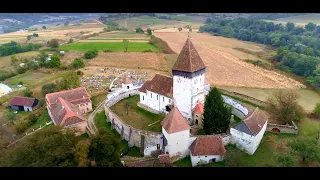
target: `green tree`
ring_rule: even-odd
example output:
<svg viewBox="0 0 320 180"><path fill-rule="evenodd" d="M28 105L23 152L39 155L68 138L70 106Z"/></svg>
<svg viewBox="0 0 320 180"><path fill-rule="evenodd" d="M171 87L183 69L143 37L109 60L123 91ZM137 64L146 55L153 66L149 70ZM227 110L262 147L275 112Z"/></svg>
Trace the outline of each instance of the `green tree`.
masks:
<svg viewBox="0 0 320 180"><path fill-rule="evenodd" d="M304 163L306 159L317 161L320 161L320 147L315 139L308 137L299 137L293 140L288 143L289 147L295 152L302 158L302 159Z"/></svg>
<svg viewBox="0 0 320 180"><path fill-rule="evenodd" d="M76 145L77 139L73 131L69 129L64 129L62 132L62 128L58 126L50 126L52 127L45 128L37 132L30 136L28 136L10 149L4 154L6 154L1 160L1 166L10 167L48 167L71 166L77 166L73 153L72 148Z"/></svg>
<svg viewBox="0 0 320 180"><path fill-rule="evenodd" d="M11 65L13 65L13 66L17 65L18 61L17 57L15 55L11 56L10 60L11 58Z"/></svg>
<svg viewBox="0 0 320 180"><path fill-rule="evenodd" d="M206 98L204 109L204 112L203 117L204 115L203 124L203 128L206 134L210 134L215 133L215 134L224 133L226 132L229 126L231 117L231 108L225 104L222 97L220 92L219 91L215 86L212 90L210 90L209 94Z"/></svg>
<svg viewBox="0 0 320 180"><path fill-rule="evenodd" d="M40 53L39 58L41 62L45 62L48 56L48 55L45 51L41 50Z"/></svg>
<svg viewBox="0 0 320 180"><path fill-rule="evenodd" d="M40 36L36 33L32 33L34 34L31 36L35 37L39 37Z"/></svg>
<svg viewBox="0 0 320 180"><path fill-rule="evenodd" d="M27 38L27 40L31 40L32 36L33 35L28 35Z"/></svg>
<svg viewBox="0 0 320 180"><path fill-rule="evenodd" d="M289 153L282 153L280 154L279 154L277 158L278 166L283 167L297 167L297 158L293 155Z"/></svg>
<svg viewBox="0 0 320 180"><path fill-rule="evenodd" d="M90 140L80 140L73 149L73 152L75 156L78 167L87 167L89 163L88 154L89 156L89 149L91 144Z"/></svg>
<svg viewBox="0 0 320 180"><path fill-rule="evenodd" d="M268 102L267 110L272 118L280 121L283 123L291 123L291 121L297 121L303 118L304 116L304 112L303 107L301 107L298 103L299 95L296 91L289 89L282 89L274 92L272 96L268 98L267 102Z"/></svg>
<svg viewBox="0 0 320 180"><path fill-rule="evenodd" d="M53 39L49 42L48 46L52 48L58 48L59 47L59 43L58 39Z"/></svg>
<svg viewBox="0 0 320 180"><path fill-rule="evenodd" d="M17 70L18 73L21 74L25 73L27 70L26 68L22 67L18 67Z"/></svg>
<svg viewBox="0 0 320 180"><path fill-rule="evenodd" d="M119 142L107 131L102 130L97 136L92 139L89 154L89 158L94 160L96 163L98 167L122 167L122 165L120 159L119 146Z"/></svg>
<svg viewBox="0 0 320 180"><path fill-rule="evenodd" d="M32 97L33 93L30 89L27 88L24 92L24 96L27 97Z"/></svg>
<svg viewBox="0 0 320 180"><path fill-rule="evenodd" d="M52 56L51 59L48 64L49 68L59 68L61 66L61 62L59 57L55 55L56 56Z"/></svg>
<svg viewBox="0 0 320 180"><path fill-rule="evenodd" d="M84 61L83 60L79 58L75 58L72 64L72 65L75 69L82 68L85 66Z"/></svg>
<svg viewBox="0 0 320 180"><path fill-rule="evenodd" d="M127 39L123 39L124 51L125 52L129 51L128 50L129 41Z"/></svg>
<svg viewBox="0 0 320 180"><path fill-rule="evenodd" d="M315 30L315 29L317 25L313 23L309 22L306 26L305 24L305 29L308 29L306 30L311 31Z"/></svg>
<svg viewBox="0 0 320 180"><path fill-rule="evenodd" d="M315 115L315 116L319 118L320 116L320 103L317 103L313 111L313 112Z"/></svg>
<svg viewBox="0 0 320 180"><path fill-rule="evenodd" d="M139 26L137 29L136 27L136 33L144 34L142 33L144 33L143 28L142 30Z"/></svg>
<svg viewBox="0 0 320 180"><path fill-rule="evenodd" d="M180 28L179 26L178 31L181 32L182 30L181 26Z"/></svg>
<svg viewBox="0 0 320 180"><path fill-rule="evenodd" d="M50 84L46 84L42 86L42 93L44 97L46 94L52 93L57 91L57 85L54 83L48 83Z"/></svg>
<svg viewBox="0 0 320 180"><path fill-rule="evenodd" d="M63 76L61 81L59 82L58 86L59 88L57 89L61 90L64 90L80 87L80 76L76 74L78 73L71 71L73 72L69 72Z"/></svg>
<svg viewBox="0 0 320 180"><path fill-rule="evenodd" d="M42 26L42 29L47 29L47 27L46 26Z"/></svg>
<svg viewBox="0 0 320 180"><path fill-rule="evenodd" d="M75 41L71 38L71 40L70 38L68 42L69 44L74 42Z"/></svg>
<svg viewBox="0 0 320 180"><path fill-rule="evenodd" d="M288 22L286 25L286 27L289 32L293 30L295 28L295 24L291 22Z"/></svg>
<svg viewBox="0 0 320 180"><path fill-rule="evenodd" d="M152 35L152 31L149 27L147 30L147 34L150 35Z"/></svg>
<svg viewBox="0 0 320 180"><path fill-rule="evenodd" d="M84 56L86 59L91 59L97 56L98 55L98 51L94 49L95 50L90 50L85 53Z"/></svg>

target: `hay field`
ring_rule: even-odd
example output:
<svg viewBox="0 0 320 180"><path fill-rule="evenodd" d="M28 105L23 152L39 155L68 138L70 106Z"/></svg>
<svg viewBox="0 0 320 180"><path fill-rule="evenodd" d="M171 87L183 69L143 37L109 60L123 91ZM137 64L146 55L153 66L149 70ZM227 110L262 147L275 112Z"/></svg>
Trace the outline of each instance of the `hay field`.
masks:
<svg viewBox="0 0 320 180"><path fill-rule="evenodd" d="M319 25L320 23L320 13L313 13L315 14L301 15L288 17L284 18L280 18L275 20L265 20L268 22L280 23L285 24L288 22L290 22L294 23L298 26L304 26L310 22L314 23Z"/></svg>
<svg viewBox="0 0 320 180"><path fill-rule="evenodd" d="M67 26L49 27L48 29L42 30L42 29L35 31L30 32L26 31L20 31L4 34L0 34L0 44L7 43L11 41L15 41L21 43L26 43L27 41L26 37L31 34L36 33L40 36L39 37L31 39L31 40L27 42L34 43L45 43L49 40L53 39L54 38L59 39L64 42L67 42L70 38L74 38L76 39L81 37L84 36L103 31L104 25L94 24L91 23L87 24L83 24L79 26Z"/></svg>
<svg viewBox="0 0 320 180"><path fill-rule="evenodd" d="M124 52L125 49L124 46L123 42L91 42L90 39L88 43L88 41L84 42L80 42L69 44L61 45L59 49L64 50L84 51L92 50L95 49L99 51L109 50L119 52ZM145 42L129 42L128 47L128 52L142 52L148 50L150 50L154 52L158 52L158 49L154 46Z"/></svg>
<svg viewBox="0 0 320 180"><path fill-rule="evenodd" d="M147 40L151 39L145 34L140 34L133 31L110 31L112 32L107 32L101 33L96 36L92 37L89 37L88 40L121 40L125 39L132 40Z"/></svg>
<svg viewBox="0 0 320 180"><path fill-rule="evenodd" d="M224 89L230 91L236 92L250 96L263 101L266 101L270 95L271 96L276 90L277 89L272 89L252 88L233 87L219 86L218 86L219 88ZM320 96L315 92L311 90L305 89L298 89L298 92L300 96L299 101L299 103L306 111L311 112L314 108L316 104L316 103L320 103Z"/></svg>
<svg viewBox="0 0 320 180"><path fill-rule="evenodd" d="M37 51L29 51L31 52L27 52L15 54L13 55L17 57L17 59L23 60L25 58L29 59L37 57L39 54L39 52ZM6 56L0 57L0 68L8 67L11 66L11 56L14 56L12 55L8 55L10 56Z"/></svg>
<svg viewBox="0 0 320 180"><path fill-rule="evenodd" d="M207 67L207 72L206 74L210 83L219 86L249 87L258 88L296 88L305 87L302 84L290 78L275 72L266 70L243 61L241 59L255 59L259 58L232 48L239 47L248 49L259 52L264 50L263 46L253 43L249 43L227 38L211 36L211 35L204 33L191 33L191 39L194 45ZM179 53L185 42L187 37L187 33L183 33L153 33L158 37L166 41L175 52Z"/></svg>
<svg viewBox="0 0 320 180"><path fill-rule="evenodd" d="M166 71L167 73L167 65L164 54L160 53L142 52L126 52L128 53L120 52L100 52L98 56L95 58L89 61L86 66L107 67L125 68L142 69L151 69L161 71Z"/></svg>

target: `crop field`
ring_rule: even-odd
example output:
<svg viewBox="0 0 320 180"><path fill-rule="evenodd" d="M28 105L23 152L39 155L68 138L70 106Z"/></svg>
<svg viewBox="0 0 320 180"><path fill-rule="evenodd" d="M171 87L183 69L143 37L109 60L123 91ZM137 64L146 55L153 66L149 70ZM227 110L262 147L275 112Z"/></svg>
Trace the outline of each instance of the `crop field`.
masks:
<svg viewBox="0 0 320 180"><path fill-rule="evenodd" d="M79 26L71 26L73 25L66 26L48 27L48 29L42 30L44 29L39 29L36 31L30 31L32 32L24 31L20 31L4 34L0 34L0 44L7 43L11 41L15 41L21 43L26 43L27 41L26 36L34 34L32 33L37 33L40 37L34 38L27 42L34 43L45 43L49 40L55 38L60 40L66 42L71 38L78 39L81 37L95 33L96 33L100 32L107 26L99 24L95 23L88 23L86 24L84 23Z"/></svg>
<svg viewBox="0 0 320 180"><path fill-rule="evenodd" d="M275 89L270 89L254 88L234 87L218 86L219 88L239 93L253 97L260 100L265 101L277 90ZM314 108L316 104L316 103L320 103L320 97L316 92L306 89L299 89L297 90L300 96L299 101L299 103L307 112L311 112Z"/></svg>
<svg viewBox="0 0 320 180"><path fill-rule="evenodd" d="M286 24L287 22L291 22L294 23L299 26L304 26L308 23L311 22L319 25L320 23L320 15L318 12L317 14L313 14L303 15L293 16L284 18L280 18L275 20L269 21L270 22Z"/></svg>
<svg viewBox="0 0 320 180"><path fill-rule="evenodd" d="M78 42L76 43L68 44L60 46L60 49L63 50L75 50L84 51L91 50L95 49L99 51L109 50L119 52L124 52L124 44L121 42ZM157 52L158 50L156 47L150 44L142 42L129 42L128 48L128 52L142 52L148 50L150 50L154 52Z"/></svg>
<svg viewBox="0 0 320 180"><path fill-rule="evenodd" d="M98 56L87 63L87 66L108 67L124 68L141 69L149 69L163 71L167 72L167 64L165 59L164 54L160 53L142 52L131 52L127 53L123 52L100 52Z"/></svg>
<svg viewBox="0 0 320 180"><path fill-rule="evenodd" d="M267 47L253 43L249 43L227 38L212 36L205 33L191 33L191 40L207 67L207 71L206 75L211 83L217 86L251 87L256 88L297 88L304 87L304 85L294 80L276 72L267 70L242 61L241 59L260 59L256 56L233 48L249 49L252 52L259 52L264 51ZM154 33L154 34L168 43L168 44L175 52L179 53L181 50L187 38L187 33L179 32L173 32L159 33Z"/></svg>
<svg viewBox="0 0 320 180"><path fill-rule="evenodd" d="M137 18L129 18L116 21L122 26L127 28L131 31L136 29L134 28L140 27L143 29L151 28L152 29L158 29L178 27L184 27L187 25L191 25L193 29L194 28L198 28L203 25L203 23L195 22L180 21L174 20L159 19L150 17L141 17Z"/></svg>

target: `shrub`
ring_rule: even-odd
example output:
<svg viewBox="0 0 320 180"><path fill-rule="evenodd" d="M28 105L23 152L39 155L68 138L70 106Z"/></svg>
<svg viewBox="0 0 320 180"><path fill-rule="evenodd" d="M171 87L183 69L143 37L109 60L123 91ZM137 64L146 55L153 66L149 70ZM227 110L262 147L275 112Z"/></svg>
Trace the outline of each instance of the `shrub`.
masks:
<svg viewBox="0 0 320 180"><path fill-rule="evenodd" d="M75 58L72 64L72 65L75 69L82 68L85 66L84 61L83 60L79 58Z"/></svg>
<svg viewBox="0 0 320 180"><path fill-rule="evenodd" d="M85 58L87 59L91 59L97 56L98 55L98 51L96 50L91 50L87 51L84 55Z"/></svg>

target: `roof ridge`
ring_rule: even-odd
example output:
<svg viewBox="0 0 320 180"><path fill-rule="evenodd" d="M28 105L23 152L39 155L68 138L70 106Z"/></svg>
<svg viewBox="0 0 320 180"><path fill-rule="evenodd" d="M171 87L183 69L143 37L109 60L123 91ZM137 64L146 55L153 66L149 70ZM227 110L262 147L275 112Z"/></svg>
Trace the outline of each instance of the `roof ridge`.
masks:
<svg viewBox="0 0 320 180"><path fill-rule="evenodd" d="M66 90L58 91L59 92L54 92L46 94L46 96L49 95L58 94L63 92L76 90L79 89L85 89L85 90L87 89L84 87L79 87L75 88ZM87 91L86 90L87 93L89 95Z"/></svg>
<svg viewBox="0 0 320 180"><path fill-rule="evenodd" d="M246 121L252 117L254 113L258 110L258 107L256 107L256 109L251 113L249 117L245 118L243 121L244 123L252 134L255 134L250 128L247 124Z"/></svg>
<svg viewBox="0 0 320 180"><path fill-rule="evenodd" d="M190 42L189 36L187 40L189 44L189 57L190 65L190 69L192 69L192 65L191 54L191 50L190 46L191 40Z"/></svg>

